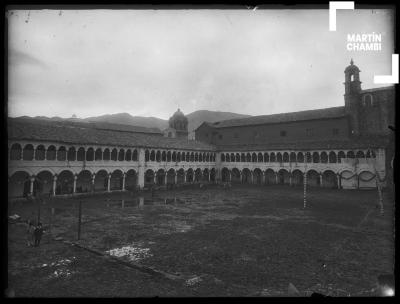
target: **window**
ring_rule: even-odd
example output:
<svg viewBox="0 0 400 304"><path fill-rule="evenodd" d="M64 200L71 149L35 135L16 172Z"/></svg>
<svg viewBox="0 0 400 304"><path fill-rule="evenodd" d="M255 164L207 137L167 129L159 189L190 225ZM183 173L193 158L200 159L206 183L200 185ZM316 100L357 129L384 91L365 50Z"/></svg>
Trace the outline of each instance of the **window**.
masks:
<svg viewBox="0 0 400 304"><path fill-rule="evenodd" d="M339 129L335 128L333 128L332 132L334 136L340 135L339 134Z"/></svg>
<svg viewBox="0 0 400 304"><path fill-rule="evenodd" d="M281 137L285 137L287 134L288 133L284 130L282 130L281 132L280 130L280 135Z"/></svg>
<svg viewBox="0 0 400 304"><path fill-rule="evenodd" d="M306 135L307 137L311 137L314 136L314 130L312 129L306 129Z"/></svg>
<svg viewBox="0 0 400 304"><path fill-rule="evenodd" d="M373 98L371 94L366 94L368 95L364 95L363 98L363 106L365 107L369 107L374 105L373 100Z"/></svg>

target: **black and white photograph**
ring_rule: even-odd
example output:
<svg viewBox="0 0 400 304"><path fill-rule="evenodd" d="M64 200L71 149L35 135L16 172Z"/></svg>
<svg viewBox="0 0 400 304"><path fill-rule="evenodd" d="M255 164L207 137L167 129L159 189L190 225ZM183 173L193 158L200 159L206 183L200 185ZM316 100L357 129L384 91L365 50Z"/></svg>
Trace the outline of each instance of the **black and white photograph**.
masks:
<svg viewBox="0 0 400 304"><path fill-rule="evenodd" d="M396 5L364 5L351 1L327 2L318 8L308 5L210 6L92 6L10 6L5 9L5 70L6 82L5 109L8 174L6 224L7 279L3 292L8 298L39 298L270 297L395 297L395 92L399 76L399 61L396 52Z"/></svg>

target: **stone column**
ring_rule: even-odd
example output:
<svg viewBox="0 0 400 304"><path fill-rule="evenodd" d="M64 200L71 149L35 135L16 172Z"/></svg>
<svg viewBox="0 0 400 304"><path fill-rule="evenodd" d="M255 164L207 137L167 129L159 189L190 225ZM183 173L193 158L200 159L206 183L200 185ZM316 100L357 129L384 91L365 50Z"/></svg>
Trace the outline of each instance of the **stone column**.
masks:
<svg viewBox="0 0 400 304"><path fill-rule="evenodd" d="M76 175L74 175L73 188L73 194L77 193L76 192L76 184L78 176Z"/></svg>
<svg viewBox="0 0 400 304"><path fill-rule="evenodd" d="M108 174L107 188L107 192L110 192L111 184L111 174Z"/></svg>
<svg viewBox="0 0 400 304"><path fill-rule="evenodd" d="M92 190L91 188L92 192L95 192L95 174L92 174L92 181L91 179L92 185Z"/></svg>
<svg viewBox="0 0 400 304"><path fill-rule="evenodd" d="M125 187L126 173L123 173L122 186L122 191L125 191Z"/></svg>
<svg viewBox="0 0 400 304"><path fill-rule="evenodd" d="M266 181L266 172L264 171L262 171L262 184L265 185Z"/></svg>
<svg viewBox="0 0 400 304"><path fill-rule="evenodd" d="M254 171L251 171L250 178L250 184L254 184Z"/></svg>
<svg viewBox="0 0 400 304"><path fill-rule="evenodd" d="M36 152L36 148L34 148L33 151L33 160L35 160Z"/></svg>
<svg viewBox="0 0 400 304"><path fill-rule="evenodd" d="M279 173L275 172L275 181L277 185L278 183L278 174Z"/></svg>
<svg viewBox="0 0 400 304"><path fill-rule="evenodd" d="M187 180L187 172L184 172L184 181L186 184Z"/></svg>
<svg viewBox="0 0 400 304"><path fill-rule="evenodd" d="M53 178L53 194L55 197L56 193L56 187L57 179L57 175L54 175Z"/></svg>
<svg viewBox="0 0 400 304"><path fill-rule="evenodd" d="M142 189L144 187L145 179L145 165L146 167L145 160L145 150L141 148L138 151L138 164L139 164L137 176L137 182L139 189Z"/></svg>
<svg viewBox="0 0 400 304"><path fill-rule="evenodd" d="M35 178L33 175L30 179L30 194L33 195L34 185Z"/></svg>
<svg viewBox="0 0 400 304"><path fill-rule="evenodd" d="M175 172L174 180L175 186L178 182L178 174L179 173Z"/></svg>
<svg viewBox="0 0 400 304"><path fill-rule="evenodd" d="M167 185L168 180L168 176L167 172L165 172L164 179L164 184Z"/></svg>
<svg viewBox="0 0 400 304"><path fill-rule="evenodd" d="M157 185L157 172L154 172L153 181L154 185Z"/></svg>
<svg viewBox="0 0 400 304"><path fill-rule="evenodd" d="M292 186L292 172L289 172L289 185Z"/></svg>
<svg viewBox="0 0 400 304"><path fill-rule="evenodd" d="M341 183L340 178L340 174L337 174L337 186L339 190L340 188L340 181Z"/></svg>
<svg viewBox="0 0 400 304"><path fill-rule="evenodd" d="M323 185L323 177L322 173L319 174L320 182L320 187L324 186Z"/></svg>

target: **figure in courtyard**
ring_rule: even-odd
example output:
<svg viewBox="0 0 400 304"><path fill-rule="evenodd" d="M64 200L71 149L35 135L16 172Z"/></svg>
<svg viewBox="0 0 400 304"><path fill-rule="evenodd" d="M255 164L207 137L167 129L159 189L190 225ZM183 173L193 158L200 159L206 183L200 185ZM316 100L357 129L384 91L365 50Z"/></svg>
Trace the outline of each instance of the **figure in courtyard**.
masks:
<svg viewBox="0 0 400 304"><path fill-rule="evenodd" d="M27 235L26 233L27 239L27 246L29 247L34 245L34 232L35 228L31 220L28 220L27 223Z"/></svg>
<svg viewBox="0 0 400 304"><path fill-rule="evenodd" d="M43 231L42 225L43 224L39 223L38 224L34 231L34 246L37 247L40 245L41 237L42 239Z"/></svg>

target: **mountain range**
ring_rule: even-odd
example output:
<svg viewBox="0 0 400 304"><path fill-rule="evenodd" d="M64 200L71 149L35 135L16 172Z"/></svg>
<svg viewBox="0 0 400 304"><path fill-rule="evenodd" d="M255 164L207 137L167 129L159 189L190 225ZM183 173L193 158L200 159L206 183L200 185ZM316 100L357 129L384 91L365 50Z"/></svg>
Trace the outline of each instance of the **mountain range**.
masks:
<svg viewBox="0 0 400 304"><path fill-rule="evenodd" d="M67 121L90 122L102 122L135 126L151 128L157 128L162 130L168 127L168 120L161 119L156 117L133 116L128 113L119 113L115 114L109 114L85 118L64 118L58 117L34 116L36 117L22 116L18 118L30 118L54 121ZM186 115L188 122L189 138L194 138L194 130L204 122L209 122L211 123L224 120L242 118L250 117L250 115L238 114L238 113L214 111L203 110L199 110Z"/></svg>

